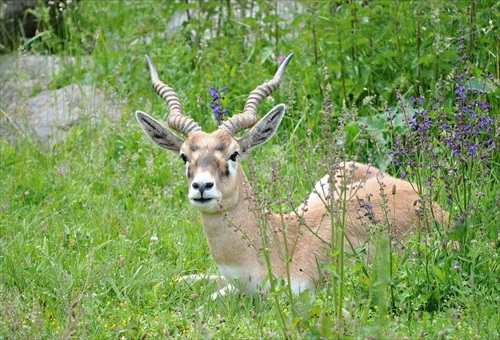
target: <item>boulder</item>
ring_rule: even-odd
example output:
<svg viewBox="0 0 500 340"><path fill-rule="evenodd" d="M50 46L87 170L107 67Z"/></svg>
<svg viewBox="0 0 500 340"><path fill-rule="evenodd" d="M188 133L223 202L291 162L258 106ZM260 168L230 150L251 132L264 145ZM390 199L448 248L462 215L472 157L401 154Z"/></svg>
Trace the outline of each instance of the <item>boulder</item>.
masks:
<svg viewBox="0 0 500 340"><path fill-rule="evenodd" d="M81 85L73 84L57 89L50 89L49 86L56 75L63 71L63 64L69 65L75 61L71 59L64 60L56 56L9 56L1 56L0 73L0 136L4 137L15 138L16 134L28 134L35 140L52 145L63 138L72 126L83 120L92 127L100 123L102 119L115 119L119 117L121 111L117 104L107 99L103 91L91 85ZM82 62L90 63L90 59Z"/></svg>

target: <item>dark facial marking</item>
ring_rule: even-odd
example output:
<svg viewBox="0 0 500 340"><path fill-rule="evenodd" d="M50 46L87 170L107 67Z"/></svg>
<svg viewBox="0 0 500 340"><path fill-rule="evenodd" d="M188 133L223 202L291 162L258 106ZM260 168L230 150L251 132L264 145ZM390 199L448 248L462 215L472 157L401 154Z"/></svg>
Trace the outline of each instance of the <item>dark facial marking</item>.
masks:
<svg viewBox="0 0 500 340"><path fill-rule="evenodd" d="M226 162L225 167L225 169L218 168L220 169L219 172L219 178L229 177L230 173L229 168L229 166Z"/></svg>
<svg viewBox="0 0 500 340"><path fill-rule="evenodd" d="M198 150L199 148L198 146L194 144L190 144L189 147L192 152L194 152Z"/></svg>
<svg viewBox="0 0 500 340"><path fill-rule="evenodd" d="M198 165L199 166L203 168L203 167L207 167L211 165L213 163L214 159L214 157L209 155L205 155L199 160Z"/></svg>
<svg viewBox="0 0 500 340"><path fill-rule="evenodd" d="M227 144L225 142L221 142L218 146L217 144L216 150L218 151L222 151L226 149L227 148Z"/></svg>

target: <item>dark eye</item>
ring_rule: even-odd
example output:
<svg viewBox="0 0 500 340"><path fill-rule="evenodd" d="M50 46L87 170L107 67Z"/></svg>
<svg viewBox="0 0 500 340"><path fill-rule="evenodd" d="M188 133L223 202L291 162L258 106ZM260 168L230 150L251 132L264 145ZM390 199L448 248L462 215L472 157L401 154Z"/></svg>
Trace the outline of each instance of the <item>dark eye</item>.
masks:
<svg viewBox="0 0 500 340"><path fill-rule="evenodd" d="M238 152L234 152L230 157L229 159L234 162L237 160L237 156L240 154Z"/></svg>
<svg viewBox="0 0 500 340"><path fill-rule="evenodd" d="M184 154L180 154L180 156L179 157L183 160L184 164L188 161L186 155Z"/></svg>

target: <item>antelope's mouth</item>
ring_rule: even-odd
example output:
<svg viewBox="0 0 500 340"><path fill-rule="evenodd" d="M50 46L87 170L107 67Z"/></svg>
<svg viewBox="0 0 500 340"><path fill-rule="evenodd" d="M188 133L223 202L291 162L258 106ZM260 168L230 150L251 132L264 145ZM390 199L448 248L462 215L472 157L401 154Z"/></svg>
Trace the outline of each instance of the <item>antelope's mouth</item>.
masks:
<svg viewBox="0 0 500 340"><path fill-rule="evenodd" d="M213 213L218 211L220 208L219 209L218 199L211 197L213 198L190 198L189 200L191 205L195 208L201 212L209 213Z"/></svg>
<svg viewBox="0 0 500 340"><path fill-rule="evenodd" d="M195 199L191 199L195 202L200 204L204 204L212 201L214 199L212 198L193 198Z"/></svg>

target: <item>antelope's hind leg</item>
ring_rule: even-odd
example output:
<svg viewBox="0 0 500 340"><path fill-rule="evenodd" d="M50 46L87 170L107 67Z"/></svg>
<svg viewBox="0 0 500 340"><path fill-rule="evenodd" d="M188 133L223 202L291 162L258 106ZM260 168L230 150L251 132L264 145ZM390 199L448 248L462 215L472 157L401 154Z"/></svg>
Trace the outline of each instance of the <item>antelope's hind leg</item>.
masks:
<svg viewBox="0 0 500 340"><path fill-rule="evenodd" d="M338 186L343 184L348 185L359 182L365 181L369 179L377 176L377 174L381 172L381 170L369 164L365 164L352 161L346 161L339 164L335 174L335 181ZM342 181L344 178L346 182Z"/></svg>
<svg viewBox="0 0 500 340"><path fill-rule="evenodd" d="M329 175L325 175L321 180L316 183L314 188L304 203L303 203L297 208L300 213L306 212L309 206L310 207L317 205L326 204L327 201L330 194Z"/></svg>
<svg viewBox="0 0 500 340"><path fill-rule="evenodd" d="M382 171L372 165L355 162L347 161L339 164L334 176L335 184L335 188L330 188L330 184L331 180L329 175L325 175L321 180L316 183L314 189L308 197L305 203L301 204L299 207L299 211L305 211L306 208L319 204L325 204L332 195L332 190L335 191L345 185L349 187L354 184L361 184L365 181L376 176Z"/></svg>

